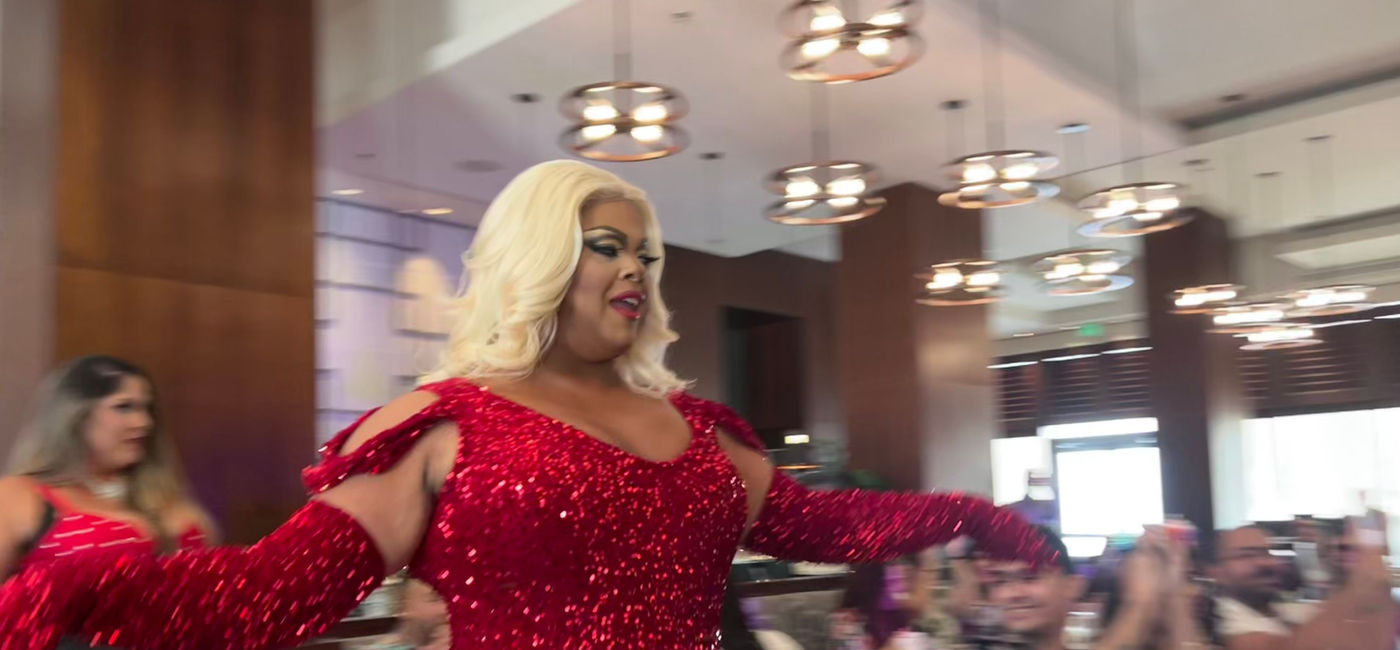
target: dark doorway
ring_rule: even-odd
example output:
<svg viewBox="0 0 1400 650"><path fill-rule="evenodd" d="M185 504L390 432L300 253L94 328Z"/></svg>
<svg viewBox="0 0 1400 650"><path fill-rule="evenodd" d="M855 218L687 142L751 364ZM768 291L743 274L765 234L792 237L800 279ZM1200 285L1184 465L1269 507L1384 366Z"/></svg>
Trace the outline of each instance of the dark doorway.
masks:
<svg viewBox="0 0 1400 650"><path fill-rule="evenodd" d="M804 365L802 355L802 322L800 318L736 308L726 308L724 312L724 345L727 400L754 428L770 450L783 448L785 434L804 431Z"/></svg>

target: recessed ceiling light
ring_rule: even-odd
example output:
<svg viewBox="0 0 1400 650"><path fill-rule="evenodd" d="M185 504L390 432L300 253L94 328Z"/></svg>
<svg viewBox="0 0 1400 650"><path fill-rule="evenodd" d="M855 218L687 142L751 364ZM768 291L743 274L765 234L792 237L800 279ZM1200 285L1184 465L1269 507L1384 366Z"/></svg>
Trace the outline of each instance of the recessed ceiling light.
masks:
<svg viewBox="0 0 1400 650"><path fill-rule="evenodd" d="M503 165L496 161L480 159L469 159L459 161L454 163L454 167L462 171L472 173L486 173L498 171L503 169Z"/></svg>
<svg viewBox="0 0 1400 650"><path fill-rule="evenodd" d="M453 209L442 207L434 208L423 209L421 212L426 215L435 216L445 215L453 213Z"/></svg>
<svg viewBox="0 0 1400 650"><path fill-rule="evenodd" d="M539 102L541 98L539 94L533 93L519 93L511 95L512 102L527 104L531 104Z"/></svg>
<svg viewBox="0 0 1400 650"><path fill-rule="evenodd" d="M1064 135L1081 133L1089 131L1091 127L1086 123L1068 123L1057 128L1056 133Z"/></svg>
<svg viewBox="0 0 1400 650"><path fill-rule="evenodd" d="M330 191L332 194L340 196L353 196L363 194L365 190L357 188L344 188Z"/></svg>
<svg viewBox="0 0 1400 650"><path fill-rule="evenodd" d="M1037 334L1034 332L1020 332L1012 334L1013 338L1021 338L1032 337Z"/></svg>
<svg viewBox="0 0 1400 650"><path fill-rule="evenodd" d="M360 152L362 153L357 153L353 156L358 159L365 160L376 158L376 154L371 152Z"/></svg>
<svg viewBox="0 0 1400 650"><path fill-rule="evenodd" d="M1225 95L1220 98L1221 101L1227 103L1236 103L1242 101L1247 98L1247 95L1243 93L1233 93Z"/></svg>

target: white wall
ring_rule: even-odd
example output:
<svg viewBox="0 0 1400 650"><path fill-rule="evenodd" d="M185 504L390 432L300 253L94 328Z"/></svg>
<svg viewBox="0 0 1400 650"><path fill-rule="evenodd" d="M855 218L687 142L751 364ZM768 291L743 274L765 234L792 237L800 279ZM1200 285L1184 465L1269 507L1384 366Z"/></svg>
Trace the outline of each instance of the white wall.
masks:
<svg viewBox="0 0 1400 650"><path fill-rule="evenodd" d="M432 369L444 344L448 327L444 302L455 293L464 270L461 257L473 238L472 228L333 201L322 201L318 206L316 276L318 444L354 421L359 414L414 388L418 376Z"/></svg>

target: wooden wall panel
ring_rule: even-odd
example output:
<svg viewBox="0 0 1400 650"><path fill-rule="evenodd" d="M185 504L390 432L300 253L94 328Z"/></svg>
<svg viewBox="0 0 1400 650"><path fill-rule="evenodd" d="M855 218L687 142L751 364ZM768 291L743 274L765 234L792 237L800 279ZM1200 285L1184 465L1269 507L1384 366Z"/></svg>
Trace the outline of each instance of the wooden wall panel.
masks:
<svg viewBox="0 0 1400 650"><path fill-rule="evenodd" d="M1231 250L1225 221L1199 210L1195 220L1185 226L1146 237L1143 265L1149 330L1153 348L1149 357L1153 412L1159 424L1158 441L1161 454L1164 504L1167 512L1187 516L1199 529L1214 529L1210 448L1213 437L1232 439L1248 414L1236 360L1237 338L1208 333L1201 317L1171 314L1170 291L1189 286L1232 281Z"/></svg>
<svg viewBox="0 0 1400 650"><path fill-rule="evenodd" d="M939 206L936 190L906 183L883 191L888 206L880 213L842 229L842 260L837 266L837 344L843 402L846 406L852 466L876 471L900 488L918 489L938 487L990 492L990 441L996 430L994 377L986 368L992 353L985 305L937 308L914 304L917 286L912 274L937 261L982 256L981 213Z"/></svg>
<svg viewBox="0 0 1400 650"><path fill-rule="evenodd" d="M811 437L840 440L846 437L841 425L842 404L837 387L832 335L834 270L830 263L772 251L736 258L724 258L676 247L666 247L666 265L662 281L663 296L673 315L672 326L681 337L670 349L669 362L681 376L695 381L694 392L702 397L724 401L729 393L724 364L724 308L731 307L801 319L800 355L803 376L783 385L804 391L802 420Z"/></svg>
<svg viewBox="0 0 1400 650"><path fill-rule="evenodd" d="M157 378L171 427L201 498L217 513L236 542L257 538L304 500L297 472L314 453L313 188L313 20L310 0L189 1L185 0L67 0L62 3L60 42L61 124L56 182L58 264L56 355L60 358L95 352L118 353L150 368Z"/></svg>

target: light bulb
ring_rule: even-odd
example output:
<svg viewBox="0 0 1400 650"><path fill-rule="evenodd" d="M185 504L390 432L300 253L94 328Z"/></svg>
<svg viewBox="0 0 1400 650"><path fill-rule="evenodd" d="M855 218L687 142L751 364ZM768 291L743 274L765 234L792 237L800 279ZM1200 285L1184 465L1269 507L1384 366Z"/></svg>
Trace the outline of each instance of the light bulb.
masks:
<svg viewBox="0 0 1400 650"><path fill-rule="evenodd" d="M1087 271L1094 274L1100 274L1104 275L1111 274L1119 270L1121 266L1118 262L1112 261L1100 261L1091 263L1087 267Z"/></svg>
<svg viewBox="0 0 1400 650"><path fill-rule="evenodd" d="M1047 279L1059 279L1071 277L1082 274L1085 270L1085 266L1077 262L1057 263L1054 268L1046 274Z"/></svg>
<svg viewBox="0 0 1400 650"><path fill-rule="evenodd" d="M828 205L837 208L843 209L853 207L859 203L859 197L835 197L827 200Z"/></svg>
<svg viewBox="0 0 1400 650"><path fill-rule="evenodd" d="M874 58L888 56L892 48L889 39L880 37L862 39L857 46L857 50L863 55L867 57Z"/></svg>
<svg viewBox="0 0 1400 650"><path fill-rule="evenodd" d="M815 60L825 58L840 48L840 40L833 38L825 38L806 42L801 47L801 52L803 57L810 60Z"/></svg>
<svg viewBox="0 0 1400 650"><path fill-rule="evenodd" d="M990 286L998 284L1000 280L1000 274L995 271L980 271L970 275L967 279L967 284L971 286L982 287Z"/></svg>
<svg viewBox="0 0 1400 650"><path fill-rule="evenodd" d="M1010 180L1020 180L1029 179L1035 176L1038 172L1038 168L1035 164L1029 163L1018 163L1006 167L1001 172L1002 178Z"/></svg>
<svg viewBox="0 0 1400 650"><path fill-rule="evenodd" d="M1237 292L1233 290L1225 289L1206 293L1203 297L1203 301L1216 302L1226 301L1235 299L1237 296Z"/></svg>
<svg viewBox="0 0 1400 650"><path fill-rule="evenodd" d="M1349 292L1335 292L1330 297L1330 303L1341 303L1362 302L1368 299L1368 293L1357 291Z"/></svg>
<svg viewBox="0 0 1400 650"><path fill-rule="evenodd" d="M877 13L869 19L868 23L872 25L883 27L889 27L904 24L905 18L902 12L887 9Z"/></svg>
<svg viewBox="0 0 1400 650"><path fill-rule="evenodd" d="M1279 322L1284 318L1284 314L1281 310L1267 309L1255 309L1221 314L1214 317L1213 322L1217 325L1225 326L1255 323Z"/></svg>
<svg viewBox="0 0 1400 650"><path fill-rule="evenodd" d="M1245 337L1251 343L1267 343L1308 339L1313 338L1315 332L1309 328L1296 328L1277 328L1249 334Z"/></svg>
<svg viewBox="0 0 1400 650"><path fill-rule="evenodd" d="M820 32L838 29L845 26L846 22L839 9L829 6L822 6L815 9L815 14L809 23L810 31L816 32Z"/></svg>
<svg viewBox="0 0 1400 650"><path fill-rule="evenodd" d="M597 122L612 120L619 116L619 111L610 103L606 101L595 101L588 104L583 110L583 116L585 120Z"/></svg>
<svg viewBox="0 0 1400 650"><path fill-rule="evenodd" d="M811 179L806 177L798 177L788 182L785 187L785 196L788 198L798 198L812 196L818 194L821 189L819 185Z"/></svg>
<svg viewBox="0 0 1400 650"><path fill-rule="evenodd" d="M1150 222L1160 220L1163 216L1161 212L1151 211L1153 212L1140 212L1133 215L1133 219L1139 222Z"/></svg>
<svg viewBox="0 0 1400 650"><path fill-rule="evenodd" d="M1145 210L1153 212L1167 212L1175 209L1179 207L1181 203L1179 198L1174 197L1165 197L1148 200L1143 206Z"/></svg>
<svg viewBox="0 0 1400 650"><path fill-rule="evenodd" d="M584 138L591 141L598 141L610 137L616 133L616 127L611 124L600 124L582 127L581 133Z"/></svg>
<svg viewBox="0 0 1400 650"><path fill-rule="evenodd" d="M630 131L631 137L640 142L655 142L661 140L664 134L663 128L658 125L634 126Z"/></svg>
<svg viewBox="0 0 1400 650"><path fill-rule="evenodd" d="M860 194L866 190L866 184L864 180L858 177L845 177L833 181L827 184L827 193L839 196L852 196Z"/></svg>
<svg viewBox="0 0 1400 650"><path fill-rule="evenodd" d="M633 111L632 116L635 121L644 123L659 122L664 121L668 116L668 112L664 105L657 103L649 103L638 107Z"/></svg>
<svg viewBox="0 0 1400 650"><path fill-rule="evenodd" d="M1109 200L1106 209L1112 212L1114 217L1137 209L1138 203L1135 199L1129 198L1114 198Z"/></svg>
<svg viewBox="0 0 1400 650"><path fill-rule="evenodd" d="M1009 182L1001 183L1001 189L1008 192L1014 193L1023 191L1031 187L1030 183L1026 181L1013 181Z"/></svg>
<svg viewBox="0 0 1400 650"><path fill-rule="evenodd" d="M1201 305L1205 303L1207 299L1207 294L1195 293L1183 295L1175 300L1174 304L1179 307L1192 307Z"/></svg>
<svg viewBox="0 0 1400 650"><path fill-rule="evenodd" d="M941 268L935 270L932 281L926 286L931 289L950 289L956 287L962 283L963 279L963 274L955 268Z"/></svg>
<svg viewBox="0 0 1400 650"><path fill-rule="evenodd" d="M803 200L787 201L784 205L785 209L794 212L807 209L813 205L816 201L809 199Z"/></svg>
<svg viewBox="0 0 1400 650"><path fill-rule="evenodd" d="M968 184L985 182L993 179L997 177L997 172L991 165L982 163L965 165L963 171L963 183Z"/></svg>

